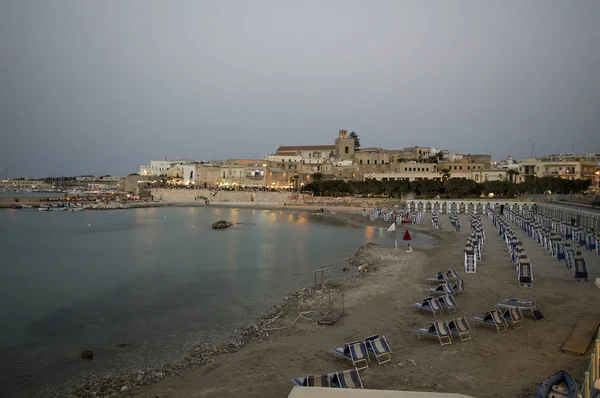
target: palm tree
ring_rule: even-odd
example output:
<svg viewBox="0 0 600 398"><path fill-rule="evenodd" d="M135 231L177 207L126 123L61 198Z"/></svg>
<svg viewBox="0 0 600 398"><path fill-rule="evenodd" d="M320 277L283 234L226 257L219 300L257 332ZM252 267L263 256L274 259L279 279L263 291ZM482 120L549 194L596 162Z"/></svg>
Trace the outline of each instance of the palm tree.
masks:
<svg viewBox="0 0 600 398"><path fill-rule="evenodd" d="M442 181L444 185L444 193L446 196L447 192L447 182L449 178L450 180L451 174L451 170L446 168L445 168L438 172L442 175Z"/></svg>
<svg viewBox="0 0 600 398"><path fill-rule="evenodd" d="M291 176L289 180L294 186L294 190L298 190L298 184L299 178L298 174L294 174L296 175Z"/></svg>
<svg viewBox="0 0 600 398"><path fill-rule="evenodd" d="M354 148L355 152L359 151L360 147L360 139L357 133L353 131L349 134L349 137L354 139Z"/></svg>

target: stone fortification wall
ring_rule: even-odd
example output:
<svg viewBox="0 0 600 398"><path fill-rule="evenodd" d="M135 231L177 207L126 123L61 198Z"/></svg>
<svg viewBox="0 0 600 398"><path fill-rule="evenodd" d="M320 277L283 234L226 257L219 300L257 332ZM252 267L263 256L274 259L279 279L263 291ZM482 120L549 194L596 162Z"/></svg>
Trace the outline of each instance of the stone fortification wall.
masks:
<svg viewBox="0 0 600 398"><path fill-rule="evenodd" d="M208 198L213 203L238 203L249 204L253 202L259 204L265 204L310 205L327 207L328 206L367 207L367 208L382 207L389 207L400 204L400 200L359 198L351 197L338 198L326 197L314 197L308 194L299 194L290 192L236 191L214 191L206 189L153 189L152 192L154 199L169 203L185 203L202 202L204 197ZM254 200L251 199L254 194Z"/></svg>

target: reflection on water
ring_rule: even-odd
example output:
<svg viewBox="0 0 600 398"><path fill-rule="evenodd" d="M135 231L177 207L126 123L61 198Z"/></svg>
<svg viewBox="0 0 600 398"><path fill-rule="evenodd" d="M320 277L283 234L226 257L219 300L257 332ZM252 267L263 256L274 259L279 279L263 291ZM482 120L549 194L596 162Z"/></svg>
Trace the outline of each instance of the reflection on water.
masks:
<svg viewBox="0 0 600 398"><path fill-rule="evenodd" d="M38 392L40 385L74 385L83 378L113 372L131 371L143 367L178 361L185 352L201 340L210 342L217 337L228 338L236 328L249 322L281 296L311 284L314 270L324 264L333 263L332 276L341 276L343 264L356 248L371 240L388 244L390 234L375 234L375 228L339 228L324 222L310 222L306 214L241 209L173 207L107 211L46 214L35 211L19 210L0 211L0 234L3 238L3 260L0 264L0 358L0 396L47 396ZM98 355L90 362L72 361L72 355L85 347L91 347ZM220 218L245 224L216 232L209 227ZM115 345L129 343L127 350L116 350ZM36 374L35 383L31 382L30 374Z"/></svg>

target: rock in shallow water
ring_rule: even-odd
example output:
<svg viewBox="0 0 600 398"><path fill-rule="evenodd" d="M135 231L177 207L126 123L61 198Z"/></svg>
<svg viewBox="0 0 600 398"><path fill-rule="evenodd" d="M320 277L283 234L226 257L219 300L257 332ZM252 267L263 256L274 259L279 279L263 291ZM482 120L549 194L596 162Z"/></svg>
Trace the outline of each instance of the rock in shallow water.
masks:
<svg viewBox="0 0 600 398"><path fill-rule="evenodd" d="M214 222L212 225L212 229L225 229L230 227L235 224L234 223L223 220L219 220L221 221Z"/></svg>
<svg viewBox="0 0 600 398"><path fill-rule="evenodd" d="M92 360L94 356L93 351L89 350L84 350L80 352L80 356L83 360L84 359Z"/></svg>

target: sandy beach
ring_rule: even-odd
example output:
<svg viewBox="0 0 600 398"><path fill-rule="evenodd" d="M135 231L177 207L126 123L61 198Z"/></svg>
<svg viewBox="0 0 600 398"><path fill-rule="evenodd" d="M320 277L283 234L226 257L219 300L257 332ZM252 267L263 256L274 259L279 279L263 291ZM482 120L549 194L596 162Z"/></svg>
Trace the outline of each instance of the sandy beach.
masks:
<svg viewBox="0 0 600 398"><path fill-rule="evenodd" d="M482 215L487 241L476 274L464 274L463 249L469 230L468 215L461 215L462 231L452 232L447 214L440 217L445 230L433 231L428 214L420 225L408 229L431 233L440 238L439 244L430 248L419 248L408 254L403 245L398 249L370 244L358 251L352 262L370 264L370 272L358 274L350 265L352 276L331 285L329 290L344 292L345 315L334 326L322 326L302 318L296 320L300 312L315 309L313 292L287 297L286 305L275 312L279 317L267 327L284 329L259 333L248 343L228 354L210 357L205 365L192 367L170 376L157 375L151 383L140 377L137 383L124 384L116 396L163 397L287 397L293 385L289 378L352 368L351 362L334 358L328 350L376 333L385 335L393 349L392 363L379 365L374 361L360 374L366 388L464 393L476 397L531 397L540 381L561 369L568 371L581 382L590 356L580 357L561 353L560 348L578 319L585 313L600 315L600 293L592 279L600 276L600 258L590 252L586 252L590 282L577 282L567 268L530 239L523 237L523 242L534 268L534 283L531 289L519 287L514 266L490 219ZM539 301L545 319L538 322L526 317L524 328L500 335L492 328L479 326L474 329L473 340L465 342L455 339L452 345L441 347L436 340L416 337L415 329L428 326L430 314L412 311L412 304L428 296L426 279L447 268L456 268L466 287L466 293L456 298L460 309L456 315L445 314L444 318L481 316L500 300L512 297ZM388 225L382 221L371 222L354 211L346 212L335 211L327 216L357 225ZM78 396L90 396L95 391L100 392L100 383L79 391Z"/></svg>

